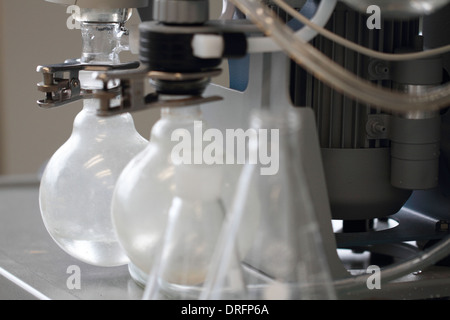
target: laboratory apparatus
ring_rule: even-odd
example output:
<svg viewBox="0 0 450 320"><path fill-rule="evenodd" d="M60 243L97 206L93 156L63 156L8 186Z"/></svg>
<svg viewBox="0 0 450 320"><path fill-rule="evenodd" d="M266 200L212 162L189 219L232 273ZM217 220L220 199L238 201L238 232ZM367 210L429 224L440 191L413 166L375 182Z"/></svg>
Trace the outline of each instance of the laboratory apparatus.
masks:
<svg viewBox="0 0 450 320"><path fill-rule="evenodd" d="M127 48L125 22L130 18L131 8L100 9L88 7L79 8L79 16L75 17L79 23L82 40L81 58L68 60L61 64L38 67L38 71L44 73L44 82L39 85L39 90L45 93L45 99L38 102L42 108L52 108L61 106L83 98L83 109L75 118L71 136L55 153L47 163L41 179L39 200L43 221L51 236L61 248L74 257L84 262L99 266L116 266L126 264L129 260L117 240L110 213L110 205L115 184L118 177L127 163L149 143L136 131L132 116L125 113L114 117L102 118L97 115L98 101L91 96L94 89L102 88L103 84L92 77L92 71L114 68L136 68L137 63L119 63L119 52Z"/></svg>
<svg viewBox="0 0 450 320"><path fill-rule="evenodd" d="M154 293L166 289L166 297L176 298L188 292L202 299L228 298L291 299L427 299L450 296L450 233L450 112L450 38L442 31L449 27L450 1L261 0L223 0L223 13L218 20L210 20L208 0L154 0L137 6L142 20L140 27L139 67L133 64L108 65L105 69L96 68L95 79L103 83L88 96L97 102L96 115L107 121L113 117L149 108L161 108L161 118L153 129L148 146L130 160L115 187L114 197L103 204L111 206L110 217L122 247L130 260L130 275L146 289L146 298L155 298ZM233 167L234 175L220 175L204 164L175 164L171 155L177 143L170 138L178 128L192 134L200 123L224 133L242 132L261 127L261 116L268 128L280 131L279 152L279 172L265 176L251 172L262 163L250 165L249 158ZM47 87L56 87L53 93L47 93L46 103L57 104L82 96L68 79L57 80L49 74L61 71L54 66L44 73ZM219 191L227 188L235 194L223 210L224 220L219 224ZM230 86L216 85L213 80L223 71L223 62L228 64ZM203 242L200 238L213 229L218 236L214 250ZM247 137L246 150L252 150L252 139ZM223 181L232 176L234 180L228 184ZM194 243L197 247L196 254L191 254ZM188 242L190 235L198 241ZM230 170L227 162L222 169ZM209 265L202 264L211 257Z"/></svg>
<svg viewBox="0 0 450 320"><path fill-rule="evenodd" d="M251 114L250 128L258 130L271 130L272 134L268 140L252 138L249 143L249 155L265 147L272 154L278 154L279 169L273 174L264 174L264 165L248 163L244 167L236 192L236 197L216 248L217 252L205 283L201 297L205 299L223 300L247 298L253 300L263 299L304 300L327 300L336 298L316 216L314 212L311 194L305 184L305 176L298 136L302 123L295 109L287 109L274 111L265 109L256 110ZM258 214L252 222L258 227L246 252L238 251L237 236L240 229L245 228L244 219L253 208L251 203L256 200L260 205ZM241 267L236 262L240 256L242 260ZM281 98L278 103L286 103ZM256 199L249 195L255 193Z"/></svg>
<svg viewBox="0 0 450 320"><path fill-rule="evenodd" d="M206 26L191 26L174 24L168 29L163 25L152 23L140 27L141 43L141 52L140 61L151 70L143 69L133 75L135 83L130 81L131 90L143 91L143 81L148 78L155 89L144 98L138 95L136 104L130 106L139 108L161 107L161 117L152 128L149 146L132 160L123 171L116 185L112 202L112 216L119 240L130 259L130 274L140 285L145 286L148 280L147 276L155 266L157 254L166 230L174 227L167 224L176 191L182 187L177 182L183 181L177 174L176 164L173 159L173 154L180 142L187 140L194 150L189 147L181 152L188 153L190 162L198 164L195 159L203 159L203 146L198 147L197 136L202 139L209 126L208 122L204 119L201 105L220 100L220 95L201 96L212 77L220 75L221 71L218 67L222 59L201 59L189 54L189 44L195 30L214 37L215 28ZM224 167L223 188L219 188L217 202L225 201L224 206L230 203L239 174L240 167L236 164ZM119 76L122 82L129 81L127 72L116 71L98 76L106 83ZM205 181L195 186L195 173L185 177L198 194L200 204ZM213 226L205 222L207 228L219 227L223 218L219 213L213 214ZM199 19L189 23L202 23L209 16L205 13L198 17L188 15L189 19ZM105 111L113 113L118 112L109 103L105 94ZM180 226L196 225L199 212L190 214L194 220ZM230 38L244 42L244 36L230 34ZM240 55L238 51L228 53L230 57ZM215 242L213 238L208 241L210 245ZM195 235L195 230L185 230ZM141 86L134 85L138 80ZM184 254L189 255L189 249Z"/></svg>

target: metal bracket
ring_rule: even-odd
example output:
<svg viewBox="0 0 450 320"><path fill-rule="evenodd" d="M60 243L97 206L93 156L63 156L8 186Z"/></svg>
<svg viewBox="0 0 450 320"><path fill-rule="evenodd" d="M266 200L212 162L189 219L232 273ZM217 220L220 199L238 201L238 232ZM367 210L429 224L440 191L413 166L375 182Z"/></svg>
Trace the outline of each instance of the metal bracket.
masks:
<svg viewBox="0 0 450 320"><path fill-rule="evenodd" d="M145 94L145 83L149 80L157 80L177 83L202 80L211 78L220 74L222 70L216 69L194 73L173 73L157 71L149 71L145 69L128 71L110 71L101 73L97 73L96 79L100 80L104 83L103 90L95 90L94 97L100 100L100 107L98 111L98 116L110 116L127 112L133 112L152 108L171 107L179 107L202 104L219 101L223 99L221 96L214 96L204 97L198 94L177 96L176 94L166 95L156 92ZM119 94L115 89L109 89L107 85L111 80L120 80ZM119 105L113 105L116 103L118 95L120 95L120 101Z"/></svg>
<svg viewBox="0 0 450 320"><path fill-rule="evenodd" d="M43 74L44 81L37 84L38 90L45 93L45 99L36 101L41 108L53 108L65 105L81 99L89 98L93 98L93 91L91 90L82 89L82 88L79 78L79 71L100 71L132 69L138 68L140 64L139 62L124 63L115 65L97 64L90 64L82 63L78 60L66 60L64 63L51 65L38 66L36 71Z"/></svg>

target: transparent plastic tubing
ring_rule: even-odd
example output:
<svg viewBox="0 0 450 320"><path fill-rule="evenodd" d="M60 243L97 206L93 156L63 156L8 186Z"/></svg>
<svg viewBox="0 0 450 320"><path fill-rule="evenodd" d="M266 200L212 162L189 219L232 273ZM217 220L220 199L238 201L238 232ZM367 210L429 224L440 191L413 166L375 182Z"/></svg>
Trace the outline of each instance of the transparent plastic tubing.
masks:
<svg viewBox="0 0 450 320"><path fill-rule="evenodd" d="M408 96L396 94L366 84L362 85L362 81L342 68L336 68L335 63L306 43L297 38L290 29L276 19L267 8L258 1L252 0L230 0L269 36L273 37L282 47L287 52L301 65L330 85L337 87L332 83L342 81L338 88L343 92L370 104L376 105L388 110L402 112L413 110L434 110L446 107L450 104L450 84L430 91L426 95L420 96L414 95ZM386 283L404 276L415 271L422 270L438 262L450 254L450 235L438 243L409 260L386 267L381 270L381 283ZM346 290L354 291L367 289L366 282L370 275L360 275L334 281L335 289L340 293ZM359 88L362 92L358 95Z"/></svg>
<svg viewBox="0 0 450 320"><path fill-rule="evenodd" d="M424 51L401 54L394 54L381 52L370 49L348 40L338 35L311 21L293 8L283 0L273 0L275 4L280 7L293 17L305 25L314 30L321 35L343 46L362 54L382 60L394 61L398 61L422 59L444 54L450 51L450 45L446 45L435 49L431 49Z"/></svg>
<svg viewBox="0 0 450 320"><path fill-rule="evenodd" d="M311 45L298 37L295 32L279 20L270 9L256 0L230 0L252 20L266 35L271 37L291 58L320 80L341 93L358 101L389 112L406 113L412 111L436 111L450 106L450 84L443 85L428 89L422 93L412 93L406 94L379 87L365 80L358 77L337 64Z"/></svg>

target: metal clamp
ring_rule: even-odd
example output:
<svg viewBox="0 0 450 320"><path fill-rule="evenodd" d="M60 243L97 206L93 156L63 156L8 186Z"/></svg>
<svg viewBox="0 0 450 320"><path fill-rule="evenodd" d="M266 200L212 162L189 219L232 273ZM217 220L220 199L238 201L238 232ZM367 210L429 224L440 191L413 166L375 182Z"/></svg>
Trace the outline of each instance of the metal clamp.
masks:
<svg viewBox="0 0 450 320"><path fill-rule="evenodd" d="M126 63L114 65L96 64L90 64L82 63L78 60L66 60L64 63L51 65L39 66L37 68L37 72L43 73L44 81L37 84L38 90L45 93L45 99L36 101L41 108L53 108L65 105L78 100L93 97L93 90L82 89L82 88L79 78L79 71L103 71L114 70L135 69L139 67L140 63L136 62Z"/></svg>
<svg viewBox="0 0 450 320"><path fill-rule="evenodd" d="M151 108L172 107L181 107L208 103L222 100L223 98L219 96L204 97L198 93L178 95L174 93L166 95L158 91L149 93L145 93L145 84L147 80L160 81L166 81L167 83L176 85L182 83L193 81L204 81L205 84L209 83L209 79L220 74L221 70L217 69L194 73L175 73L156 71L148 71L148 69L142 69L130 71L110 71L97 74L96 79L101 80L104 85L102 90L96 90L93 97L100 100L100 106L98 112L98 116L110 116L127 112L133 112ZM112 100L117 97L117 92L113 89L109 89L107 85L111 80L120 80L120 102L117 106L117 100Z"/></svg>

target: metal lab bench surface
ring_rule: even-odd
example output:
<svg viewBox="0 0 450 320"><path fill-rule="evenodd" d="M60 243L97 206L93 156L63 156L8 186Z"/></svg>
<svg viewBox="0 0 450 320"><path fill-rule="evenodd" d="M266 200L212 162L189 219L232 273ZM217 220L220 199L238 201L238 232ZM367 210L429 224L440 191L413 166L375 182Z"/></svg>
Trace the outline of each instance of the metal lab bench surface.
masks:
<svg viewBox="0 0 450 320"><path fill-rule="evenodd" d="M14 176L12 177L0 177L0 300L7 300L15 299L20 300L41 299L64 300L133 300L142 298L143 291L130 277L127 266L110 268L104 268L92 266L79 261L65 253L52 239L46 230L41 217L38 198L39 190L39 179L35 176ZM72 281L75 275L79 276L79 282ZM72 284L80 284L80 289ZM77 271L72 270L73 265Z"/></svg>

